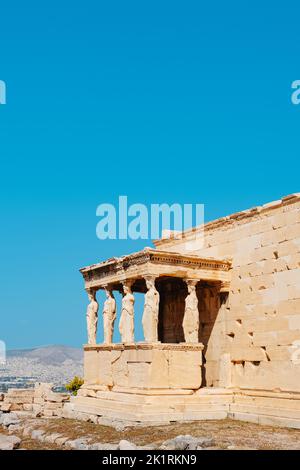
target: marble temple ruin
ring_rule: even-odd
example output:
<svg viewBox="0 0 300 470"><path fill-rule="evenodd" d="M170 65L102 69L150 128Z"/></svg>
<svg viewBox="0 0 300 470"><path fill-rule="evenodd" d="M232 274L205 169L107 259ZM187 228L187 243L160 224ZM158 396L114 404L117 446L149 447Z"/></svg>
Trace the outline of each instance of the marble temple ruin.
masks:
<svg viewBox="0 0 300 470"><path fill-rule="evenodd" d="M163 422L229 418L300 428L300 193L204 224L204 246L190 250L191 243L199 227L186 231L181 238L173 237L154 241L155 248L146 248L142 251L118 258L113 258L81 269L89 301L87 312L88 343L84 347L84 385L68 406L77 412L112 419L156 424ZM134 331L135 315L143 328L144 340L136 343ZM135 312L135 293L144 293L144 307L142 312ZM103 321L104 343L97 344L97 325ZM122 293L122 303L118 318L114 292ZM98 305L96 294L100 289L105 291L106 299L103 305ZM113 332L118 327L122 342L113 343Z"/></svg>

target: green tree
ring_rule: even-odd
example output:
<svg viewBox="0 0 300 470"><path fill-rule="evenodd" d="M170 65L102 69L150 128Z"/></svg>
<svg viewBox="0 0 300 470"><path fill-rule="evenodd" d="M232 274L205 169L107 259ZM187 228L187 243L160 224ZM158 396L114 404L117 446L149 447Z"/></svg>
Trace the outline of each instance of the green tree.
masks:
<svg viewBox="0 0 300 470"><path fill-rule="evenodd" d="M82 385L83 385L84 381L81 377L75 376L69 383L65 385L66 389L71 392L74 396L76 396L78 391Z"/></svg>

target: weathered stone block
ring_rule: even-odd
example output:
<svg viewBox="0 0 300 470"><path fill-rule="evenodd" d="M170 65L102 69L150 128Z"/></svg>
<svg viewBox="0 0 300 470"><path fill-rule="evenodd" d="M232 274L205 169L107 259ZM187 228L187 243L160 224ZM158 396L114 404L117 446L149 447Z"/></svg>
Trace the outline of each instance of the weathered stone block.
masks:
<svg viewBox="0 0 300 470"><path fill-rule="evenodd" d="M112 356L111 351L99 351L98 354L98 383L101 384L105 385L110 386L113 384L112 373L112 365L111 367Z"/></svg>
<svg viewBox="0 0 300 470"><path fill-rule="evenodd" d="M288 322L289 329L292 330L298 330L299 332L299 340L300 338L300 311L299 314L297 314L290 316L287 318Z"/></svg>
<svg viewBox="0 0 300 470"><path fill-rule="evenodd" d="M201 361L200 357L197 364L197 358L195 358L194 363L188 363L188 356L185 356L186 353L182 354L182 352L176 351L169 351L169 383L171 388L185 388L196 389L200 388L201 384Z"/></svg>
<svg viewBox="0 0 300 470"><path fill-rule="evenodd" d="M232 347L230 352L231 360L234 361L265 361L267 360L265 355L261 347L254 347L256 346L245 348L240 348L233 346Z"/></svg>
<svg viewBox="0 0 300 470"><path fill-rule="evenodd" d="M129 387L140 388L148 388L150 385L149 381L150 377L150 370L151 366L149 363L141 362L131 362L129 363L128 364L128 385Z"/></svg>
<svg viewBox="0 0 300 470"><path fill-rule="evenodd" d="M287 300L281 301L278 303L277 310L279 315L287 315L296 314L300 313L300 299L289 299Z"/></svg>
<svg viewBox="0 0 300 470"><path fill-rule="evenodd" d="M19 437L15 436L6 436L1 434L0 437L0 450L13 450L19 447L21 440Z"/></svg>
<svg viewBox="0 0 300 470"><path fill-rule="evenodd" d="M33 405L31 404L23 404L23 407L24 411L32 411L33 407Z"/></svg>
<svg viewBox="0 0 300 470"><path fill-rule="evenodd" d="M150 375L150 379L151 387L164 388L169 388L169 351L155 350L153 352L152 359Z"/></svg>

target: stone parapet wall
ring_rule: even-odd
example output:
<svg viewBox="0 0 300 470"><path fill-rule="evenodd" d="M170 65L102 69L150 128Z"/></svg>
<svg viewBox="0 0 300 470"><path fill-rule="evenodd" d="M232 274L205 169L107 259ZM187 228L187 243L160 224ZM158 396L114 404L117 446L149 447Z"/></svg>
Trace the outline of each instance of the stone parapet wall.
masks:
<svg viewBox="0 0 300 470"><path fill-rule="evenodd" d="M29 388L27 389L21 389L15 388L9 389L7 393L0 395L0 411L6 412L15 411L22 411L31 412L36 416L41 416L50 417L54 416L61 417L62 413L63 404L70 399L70 395L51 391L54 384L46 383L36 383L34 389Z"/></svg>
<svg viewBox="0 0 300 470"><path fill-rule="evenodd" d="M10 388L6 394L1 394L0 401L0 410L8 412L9 411L21 411L19 410L28 411L32 411L34 396L34 389L26 389Z"/></svg>
<svg viewBox="0 0 300 470"><path fill-rule="evenodd" d="M172 344L160 343L150 344L137 343L130 345L119 344L109 345L86 346L84 352L85 385L94 384L109 388L118 386L126 388L147 389L199 389L201 385L202 344ZM78 393L85 394L85 386Z"/></svg>

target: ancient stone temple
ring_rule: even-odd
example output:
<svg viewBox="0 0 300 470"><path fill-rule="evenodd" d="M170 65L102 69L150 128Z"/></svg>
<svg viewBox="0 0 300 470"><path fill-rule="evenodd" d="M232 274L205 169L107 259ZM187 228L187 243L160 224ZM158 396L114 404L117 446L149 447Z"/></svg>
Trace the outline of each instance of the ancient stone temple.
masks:
<svg viewBox="0 0 300 470"><path fill-rule="evenodd" d="M235 214L204 225L204 246L200 247L191 243L200 227L185 232L182 237L154 241L155 246L121 258L114 258L81 269L89 299L87 311L88 344L84 346L85 384L71 403L72 410L85 415L99 416L99 422L111 419L133 422L158 423L182 420L219 419L228 417L261 423L300 427L300 194L294 194L271 203ZM134 325L135 314L142 325L145 341L135 342ZM145 294L143 312L135 312L135 296L136 292ZM118 290L122 295L122 302L118 323L114 294ZM103 320L104 341L101 345L97 343L97 326ZM106 298L103 306L98 305L96 294L99 289L105 290ZM121 343L113 343L113 328L119 328Z"/></svg>

